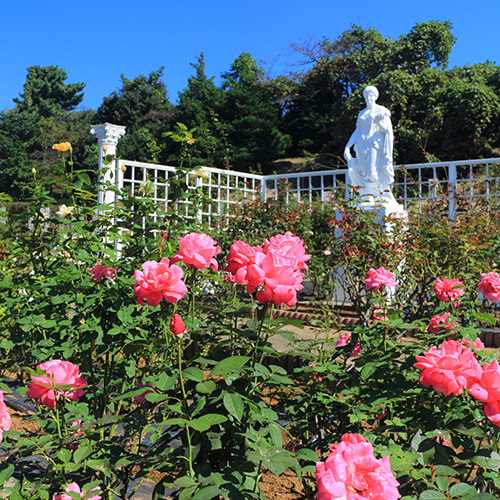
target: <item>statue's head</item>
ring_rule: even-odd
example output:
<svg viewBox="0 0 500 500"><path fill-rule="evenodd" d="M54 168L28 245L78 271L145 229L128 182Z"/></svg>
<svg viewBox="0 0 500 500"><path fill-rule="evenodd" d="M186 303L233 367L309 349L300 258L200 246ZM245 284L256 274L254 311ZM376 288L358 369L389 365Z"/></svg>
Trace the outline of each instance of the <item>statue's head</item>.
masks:
<svg viewBox="0 0 500 500"><path fill-rule="evenodd" d="M376 87L372 86L368 86L364 88L363 92L363 96L366 100L367 95L369 94L373 94L375 97L375 99L378 99L379 95L379 93Z"/></svg>

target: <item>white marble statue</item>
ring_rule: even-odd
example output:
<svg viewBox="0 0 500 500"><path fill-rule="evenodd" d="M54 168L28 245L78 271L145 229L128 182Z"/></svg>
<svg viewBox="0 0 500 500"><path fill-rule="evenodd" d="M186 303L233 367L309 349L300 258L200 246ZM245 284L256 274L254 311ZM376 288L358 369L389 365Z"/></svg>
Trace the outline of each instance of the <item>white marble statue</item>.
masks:
<svg viewBox="0 0 500 500"><path fill-rule="evenodd" d="M378 90L373 86L367 86L363 92L367 107L361 111L358 116L356 128L345 147L344 156L348 163L349 184L357 187L364 205L384 204L389 212L401 211L403 207L397 203L392 193L391 185L394 181L393 154L393 131L390 116L390 111L386 108L377 104L376 101L379 95ZM351 151L353 145L357 157L352 158Z"/></svg>

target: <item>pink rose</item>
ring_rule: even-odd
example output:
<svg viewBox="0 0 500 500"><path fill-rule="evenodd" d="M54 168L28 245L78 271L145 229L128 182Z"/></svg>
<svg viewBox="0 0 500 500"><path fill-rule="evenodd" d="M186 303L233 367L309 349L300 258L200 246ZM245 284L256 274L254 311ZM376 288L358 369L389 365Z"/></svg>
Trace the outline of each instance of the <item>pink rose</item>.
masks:
<svg viewBox="0 0 500 500"><path fill-rule="evenodd" d="M113 280L114 280L115 276L115 269L109 266L103 266L101 260L98 260L95 265L91 268L89 268L89 272L92 274L92 278L96 281L100 281L103 276L106 276Z"/></svg>
<svg viewBox="0 0 500 500"><path fill-rule="evenodd" d="M51 360L38 365L36 369L47 372L40 376L31 375L33 381L28 384L27 396L52 409L56 403L56 395L75 401L80 397L84 395L84 391L80 388L87 385L86 380L82 378L79 372L79 367L67 361L57 360ZM69 386L69 388L60 389L60 386Z"/></svg>
<svg viewBox="0 0 500 500"><path fill-rule="evenodd" d="M80 419L76 419L78 420L74 420L71 425L71 428L77 428L73 430L70 430L70 433L76 435L82 435L84 434L83 429L83 425L82 427L83 421Z"/></svg>
<svg viewBox="0 0 500 500"><path fill-rule="evenodd" d="M349 332L346 333L341 335L340 335L339 339L335 346L336 348L345 346L349 341L351 337L351 333Z"/></svg>
<svg viewBox="0 0 500 500"><path fill-rule="evenodd" d="M393 287L397 285L396 281L393 278L395 274L388 270L381 266L379 269L372 269L371 267L365 280L366 285L365 288L366 292L372 288L377 292L378 292L381 286Z"/></svg>
<svg viewBox="0 0 500 500"><path fill-rule="evenodd" d="M465 291L458 287L465 286L462 282L456 279L449 280L445 278L442 280L438 278L434 286L434 290L437 298L444 302L450 302L455 303L452 305L459 305L460 301L457 302L458 297L464 295Z"/></svg>
<svg viewBox="0 0 500 500"><path fill-rule="evenodd" d="M375 459L372 446L361 436L357 434L343 434L340 444L330 445L331 452L325 462L316 462L316 478L318 489L316 500L396 500L401 497L397 489L399 483L394 477L391 470L388 456L379 459Z"/></svg>
<svg viewBox="0 0 500 500"><path fill-rule="evenodd" d="M149 387L152 389L145 389L143 393L138 395L134 396L134 401L137 405L141 405L142 404L146 401L145 396L149 393L155 393L157 392L154 388L151 382L147 382L146 384L139 384L138 387Z"/></svg>
<svg viewBox="0 0 500 500"><path fill-rule="evenodd" d="M179 237L179 250L171 259L172 264L182 261L189 267L193 267L199 269L208 269L210 266L215 273L218 269L218 262L214 257L221 253L221 249L215 240L206 234L192 232L183 237Z"/></svg>
<svg viewBox="0 0 500 500"><path fill-rule="evenodd" d="M136 282L134 286L134 294L136 295L138 303L142 306L145 299L149 306L156 307L164 297L167 302L174 303L182 298L187 289L182 279L184 274L182 268L176 265L172 265L168 258L164 258L158 263L155 261L147 261L142 265L143 271L136 270L134 274Z"/></svg>
<svg viewBox="0 0 500 500"><path fill-rule="evenodd" d="M0 391L0 444L3 439L3 431L8 431L11 427L11 419L9 411L4 401L3 391Z"/></svg>
<svg viewBox="0 0 500 500"><path fill-rule="evenodd" d="M478 285L479 292L483 294L486 299L494 303L498 302L500 299L500 274L495 272L491 272L486 274L481 274L481 280Z"/></svg>
<svg viewBox="0 0 500 500"><path fill-rule="evenodd" d="M437 316L439 315L432 316L430 322L432 323L428 326L427 331L434 334L439 333L442 329L449 330L455 328L459 326L457 322L449 323L448 324L447 320L451 313L445 313L441 316Z"/></svg>
<svg viewBox="0 0 500 500"><path fill-rule="evenodd" d="M361 342L358 340L356 343L356 344L349 355L349 357L356 357L360 355L362 350Z"/></svg>
<svg viewBox="0 0 500 500"><path fill-rule="evenodd" d="M270 240L264 239L262 243L266 246L263 251L266 255L269 251L276 250L280 250L287 254L292 255L297 258L297 270L304 269L308 270L308 266L304 263L311 259L311 255L305 253L306 249L303 240L295 236L288 230L285 235L279 234L270 238Z"/></svg>
<svg viewBox="0 0 500 500"><path fill-rule="evenodd" d="M271 302L278 307L284 303L289 306L295 305L297 301L297 292L303 288L301 284L303 278L303 274L297 271L297 258L278 250L271 250L266 254L259 252L256 253L255 263L248 266L246 276L247 282L247 291L251 294L257 287L262 286L256 293L257 299L261 304Z"/></svg>
<svg viewBox="0 0 500 500"><path fill-rule="evenodd" d="M464 338L461 341L461 343L465 346L471 346L475 348L473 349L479 350L483 350L485 347L484 343L481 341L479 337L473 342L468 340Z"/></svg>
<svg viewBox="0 0 500 500"><path fill-rule="evenodd" d="M482 368L482 374L479 380L470 386L469 393L476 399L484 403L483 413L495 425L500 426L500 367L496 359L490 364L485 363Z"/></svg>
<svg viewBox="0 0 500 500"><path fill-rule="evenodd" d="M246 274L248 266L255 263L255 256L257 252L262 253L262 247L258 246L253 247L248 244L241 241L236 241L231 245L229 254L227 258L227 262L228 264L224 270L234 276L235 282L239 284L247 284Z"/></svg>
<svg viewBox="0 0 500 500"><path fill-rule="evenodd" d="M87 494L93 491L101 492L99 488L95 488L88 491L90 492L82 492L78 484L76 483L70 483L65 490L67 493L72 492L79 494L82 499L85 497L86 500L101 500L102 497L99 495L95 495L91 497L85 496ZM53 495L53 500L72 500L72 496L64 494L59 495Z"/></svg>
<svg viewBox="0 0 500 500"><path fill-rule="evenodd" d="M449 447L451 443L450 444L450 440L444 438L444 436L436 436L435 438L436 442L437 442L443 445L443 446L447 446Z"/></svg>
<svg viewBox="0 0 500 500"><path fill-rule="evenodd" d="M387 314L387 309L375 309L373 312L373 318L379 321L387 321L390 319L384 314Z"/></svg>
<svg viewBox="0 0 500 500"><path fill-rule="evenodd" d="M432 386L435 391L447 395L453 394L458 395L477 381L481 376L481 368L475 357L473 351L464 347L461 343L453 340L449 340L442 343L440 350L434 346L426 353L422 356L416 356L417 363L413 365L418 369L423 369L418 380L426 387Z"/></svg>

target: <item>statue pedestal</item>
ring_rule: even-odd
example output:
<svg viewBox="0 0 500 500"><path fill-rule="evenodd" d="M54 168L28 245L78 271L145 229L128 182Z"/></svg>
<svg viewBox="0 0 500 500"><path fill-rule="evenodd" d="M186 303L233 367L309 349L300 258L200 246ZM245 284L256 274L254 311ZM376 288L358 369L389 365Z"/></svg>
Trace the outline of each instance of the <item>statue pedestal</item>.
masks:
<svg viewBox="0 0 500 500"><path fill-rule="evenodd" d="M371 200L357 204L363 211L375 212L378 216L378 220L382 222L385 218L390 217L395 220L402 221L402 223L406 225L408 218L408 212L404 209L403 205L398 204L395 200L389 200L382 198L372 198ZM385 224L385 228L388 233L392 233L392 223L386 220Z"/></svg>
<svg viewBox="0 0 500 500"><path fill-rule="evenodd" d="M403 232L406 232L408 227L408 213L403 206L399 204L394 200L370 197L369 201L356 203L356 208L361 211L366 212L370 212L370 219L374 225L379 225L387 236L389 240L393 240L398 231L394 231L398 227L402 227ZM346 291L349 286L345 276L345 270L342 266L337 269L335 277L339 291L340 301L350 300L349 293ZM397 265L397 269L389 269L400 275L402 274L405 264L404 254ZM386 298L390 301L394 299L396 293L394 289L388 289ZM336 220L342 220L343 214L337 209L336 216ZM339 237L340 229L336 226L335 231L336 237Z"/></svg>

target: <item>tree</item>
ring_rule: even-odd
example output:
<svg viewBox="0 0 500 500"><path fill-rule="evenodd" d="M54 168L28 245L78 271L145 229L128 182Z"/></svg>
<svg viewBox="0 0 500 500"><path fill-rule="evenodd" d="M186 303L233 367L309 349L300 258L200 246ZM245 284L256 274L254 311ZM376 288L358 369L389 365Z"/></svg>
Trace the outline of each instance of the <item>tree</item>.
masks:
<svg viewBox="0 0 500 500"><path fill-rule="evenodd" d="M179 93L179 103L177 107L177 120L190 128L196 128L195 135L196 139L195 150L201 161L212 166L223 166L227 153L227 139L225 127L219 120L219 113L222 107L223 93L214 83L214 77L208 78L205 72L204 54L200 53L196 63L190 63L196 72L195 76L188 77L188 87Z"/></svg>
<svg viewBox="0 0 500 500"><path fill-rule="evenodd" d="M300 154L304 148L313 153L329 153L339 156L348 138L348 134L353 130L357 113L351 117L351 110L348 104L351 95L360 98L359 90L380 79L390 72L402 72L408 75L417 75L432 68L445 68L454 40L449 22L433 21L416 25L409 34L403 35L397 40L386 38L373 28L366 30L356 26L345 32L334 42L324 39L318 43L295 47L313 67L300 78L296 98L289 104L289 110L285 117L285 131L292 135L293 143L291 154Z"/></svg>
<svg viewBox="0 0 500 500"><path fill-rule="evenodd" d="M16 108L20 111L34 110L38 113L40 117L47 117L71 111L75 109L83 100L84 96L82 92L85 86L85 83L65 84L68 75L64 70L54 66L43 67L37 66L32 66L28 68L28 73L26 81L24 85L24 92L20 94L20 98L15 98Z"/></svg>
<svg viewBox="0 0 500 500"><path fill-rule="evenodd" d="M166 86L161 79L164 68L151 72L149 76L139 75L131 81L121 74L122 85L119 91L114 91L109 97L105 97L102 104L97 111L95 119L99 123L107 122L127 126L127 133L120 141L117 148L117 154L123 157L133 157L134 160L159 162L165 160L163 153L165 144L162 138L162 132L169 128L173 121L174 106L170 103Z"/></svg>
<svg viewBox="0 0 500 500"><path fill-rule="evenodd" d="M262 166L267 166L285 152L290 143L289 137L280 131L280 123L278 110L272 105L272 93L263 80L263 71L249 54L243 53L233 62L229 72L223 74L224 104L221 113L221 120L226 124L228 132L228 141L230 145L230 160L235 168L245 170Z"/></svg>
<svg viewBox="0 0 500 500"><path fill-rule="evenodd" d="M82 102L84 83L68 84L64 83L67 78L66 72L56 66L43 67L33 66L28 69L28 74L23 93L14 100L16 107L0 112L0 189L10 194L16 199L21 199L28 194L27 185L33 178L32 168L36 170L38 179L43 179L54 195L60 199L64 199L72 180L57 167L58 153L52 148L52 144L67 141L72 143L79 168L97 169L97 145L90 133L90 127L94 114L92 110L74 111L75 107Z"/></svg>

